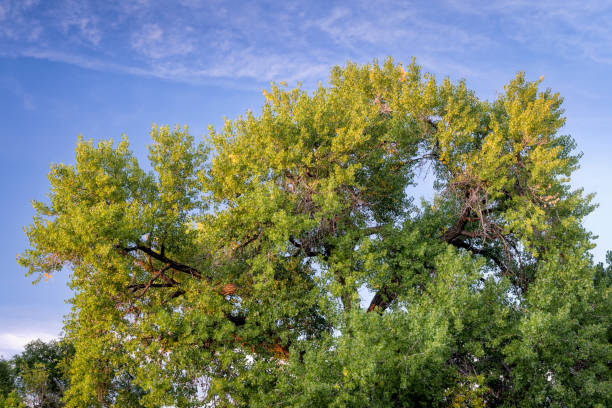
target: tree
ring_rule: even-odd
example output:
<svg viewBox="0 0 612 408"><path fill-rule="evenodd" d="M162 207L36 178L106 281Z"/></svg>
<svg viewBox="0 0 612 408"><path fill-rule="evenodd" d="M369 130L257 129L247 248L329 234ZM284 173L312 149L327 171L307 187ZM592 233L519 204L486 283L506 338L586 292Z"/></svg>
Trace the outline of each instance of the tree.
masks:
<svg viewBox="0 0 612 408"><path fill-rule="evenodd" d="M15 378L14 369L10 361L0 358L0 408L10 408L17 407L19 403L16 393L15 386Z"/></svg>
<svg viewBox="0 0 612 408"><path fill-rule="evenodd" d="M592 197L569 187L569 178L580 160L571 137L557 134L564 123L561 97L518 74L493 103L478 99L465 83L438 82L413 62L405 67L388 59L382 66L349 64L332 69L329 86L319 86L313 93L272 84L260 115L248 112L197 144L186 128L153 127L149 158L153 170L142 170L124 138L120 143L77 140L76 164L51 166L49 203L33 202L37 215L26 231L32 247L17 258L34 276L43 277L70 267L75 294L65 330L74 347L68 407L118 406L114 383L127 376L142 392L137 396L143 406L277 406L489 406L609 406L612 401L610 330L610 284L604 285L588 251L593 247L592 235L582 227L582 220L593 208ZM437 194L432 202L416 203L408 193L423 169L434 175Z"/></svg>
<svg viewBox="0 0 612 408"><path fill-rule="evenodd" d="M16 391L24 402L26 406L34 408L52 408L61 406L60 402L69 384L69 379L67 375L66 365L73 352L71 344L64 341L53 340L46 343L40 340L36 340L27 344L23 352L13 357L12 362L15 368Z"/></svg>
<svg viewBox="0 0 612 408"><path fill-rule="evenodd" d="M0 361L0 397L3 398L7 396L14 388L14 376L12 368L9 361L7 361L2 358Z"/></svg>

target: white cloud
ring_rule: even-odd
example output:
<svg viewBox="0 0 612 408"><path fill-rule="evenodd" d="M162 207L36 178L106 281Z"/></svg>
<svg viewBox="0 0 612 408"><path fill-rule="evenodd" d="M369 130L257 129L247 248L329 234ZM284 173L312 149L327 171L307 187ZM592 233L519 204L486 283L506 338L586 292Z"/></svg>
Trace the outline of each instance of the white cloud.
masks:
<svg viewBox="0 0 612 408"><path fill-rule="evenodd" d="M46 332L39 332L34 331L30 332L8 332L0 333L0 356L6 359L23 351L25 345L32 341L39 339L43 341L49 341L58 338L57 334L54 334Z"/></svg>

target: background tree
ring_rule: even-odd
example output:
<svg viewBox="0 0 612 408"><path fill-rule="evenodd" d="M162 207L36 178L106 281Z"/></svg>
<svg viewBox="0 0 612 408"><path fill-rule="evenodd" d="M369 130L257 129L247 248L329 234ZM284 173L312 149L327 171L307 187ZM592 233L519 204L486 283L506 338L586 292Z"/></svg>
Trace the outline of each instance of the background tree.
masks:
<svg viewBox="0 0 612 408"><path fill-rule="evenodd" d="M153 170L142 170L127 143L77 141L76 164L51 166L49 203L33 202L37 213L27 232L31 245L18 259L33 274L46 277L67 267L72 268L73 308L66 325L67 336L74 345L68 407L117 405L114 384L127 377L144 392L138 395L142 406L201 406L204 400L212 406L542 406L609 406L612 401L610 330L610 285L603 284L606 268L595 266L589 252L593 236L582 227L582 219L592 210L591 197L570 188L568 179L579 163L571 137L557 134L564 122L559 95L517 75L494 102L481 101L462 83L438 82L413 63L406 67L389 60L383 65L334 67L329 83L312 92L272 85L260 116L249 112L197 144L186 128L153 127L149 158ZM417 206L408 191L424 168L435 176L436 198Z"/></svg>
<svg viewBox="0 0 612 408"><path fill-rule="evenodd" d="M18 408L20 402L15 387L15 377L14 368L10 360L8 361L1 357L0 362L0 408Z"/></svg>
<svg viewBox="0 0 612 408"><path fill-rule="evenodd" d="M14 388L14 375L12 367L11 368L10 362L2 358L0 361L0 397L5 398Z"/></svg>
<svg viewBox="0 0 612 408"><path fill-rule="evenodd" d="M74 352L72 346L67 342L54 340L47 342L36 340L27 344L23 352L13 357L12 362L15 368L15 379L17 392L23 400L26 406L34 408L51 408L63 406L60 402L69 384L66 367L68 362Z"/></svg>
<svg viewBox="0 0 612 408"><path fill-rule="evenodd" d="M0 408L43 408L52 408L66 406L62 400L70 387L69 370L74 354L74 349L70 343L63 339L46 342L39 340L33 341L26 345L23 352L14 356L10 361L0 360ZM118 407L140 407L139 400L146 392L133 383L133 376L126 373L113 379L106 393L109 400Z"/></svg>

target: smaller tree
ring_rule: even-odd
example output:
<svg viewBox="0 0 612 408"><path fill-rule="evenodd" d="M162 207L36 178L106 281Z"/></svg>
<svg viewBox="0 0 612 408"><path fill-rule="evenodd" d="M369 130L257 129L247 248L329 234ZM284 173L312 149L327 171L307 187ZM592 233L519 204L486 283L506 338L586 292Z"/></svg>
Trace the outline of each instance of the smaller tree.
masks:
<svg viewBox="0 0 612 408"><path fill-rule="evenodd" d="M69 385L66 369L66 362L74 352L71 344L64 341L51 341L47 343L40 340L36 340L26 345L23 353L14 357L13 362L15 369L15 381L19 395L28 407L35 408L51 408L60 407L62 398Z"/></svg>
<svg viewBox="0 0 612 408"><path fill-rule="evenodd" d="M59 405L59 393L50 392L52 384L49 373L44 363L37 362L31 367L26 367L20 375L20 380L22 387L26 392L29 404L34 407L40 407L55 406Z"/></svg>
<svg viewBox="0 0 612 408"><path fill-rule="evenodd" d="M6 360L2 358L0 360L0 408L26 408L22 400L17 391L16 387L15 368L12 360Z"/></svg>

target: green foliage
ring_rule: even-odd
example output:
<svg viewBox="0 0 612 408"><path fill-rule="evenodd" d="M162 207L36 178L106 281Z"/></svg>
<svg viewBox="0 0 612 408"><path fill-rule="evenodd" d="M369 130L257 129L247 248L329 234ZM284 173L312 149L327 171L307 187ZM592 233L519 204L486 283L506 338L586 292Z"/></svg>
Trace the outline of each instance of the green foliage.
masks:
<svg viewBox="0 0 612 408"><path fill-rule="evenodd" d="M389 61L333 68L328 86L320 85L313 93L272 84L260 115L248 112L196 144L186 128L153 127L149 156L152 171L143 171L126 142L78 140L75 165L52 165L48 203L34 202L37 214L26 232L32 246L17 258L36 280L70 268L75 296L64 330L75 351L69 365L71 384L64 397L68 407L146 406L282 406L385 407L608 406L612 404L610 266L594 265L588 252L593 246L591 234L582 228L582 219L593 209L592 198L570 188L569 179L579 162L571 137L557 134L564 122L561 97L518 74L494 102L479 100L464 82L437 81L413 62L406 66ZM417 205L407 193L424 169L435 174L435 200ZM45 381L34 365L27 380L34 385Z"/></svg>
<svg viewBox="0 0 612 408"><path fill-rule="evenodd" d="M26 406L21 399L18 394L16 390L13 390L5 396L0 396L0 408L26 408Z"/></svg>
<svg viewBox="0 0 612 408"><path fill-rule="evenodd" d="M9 361L0 358L0 398L4 399L14 388L14 374L13 369Z"/></svg>
<svg viewBox="0 0 612 408"><path fill-rule="evenodd" d="M29 406L45 408L61 407L60 401L69 385L69 380L66 369L68 361L74 352L73 348L69 343L62 341L51 341L47 343L37 340L26 345L24 351L11 360L15 368L16 390L19 397Z"/></svg>

